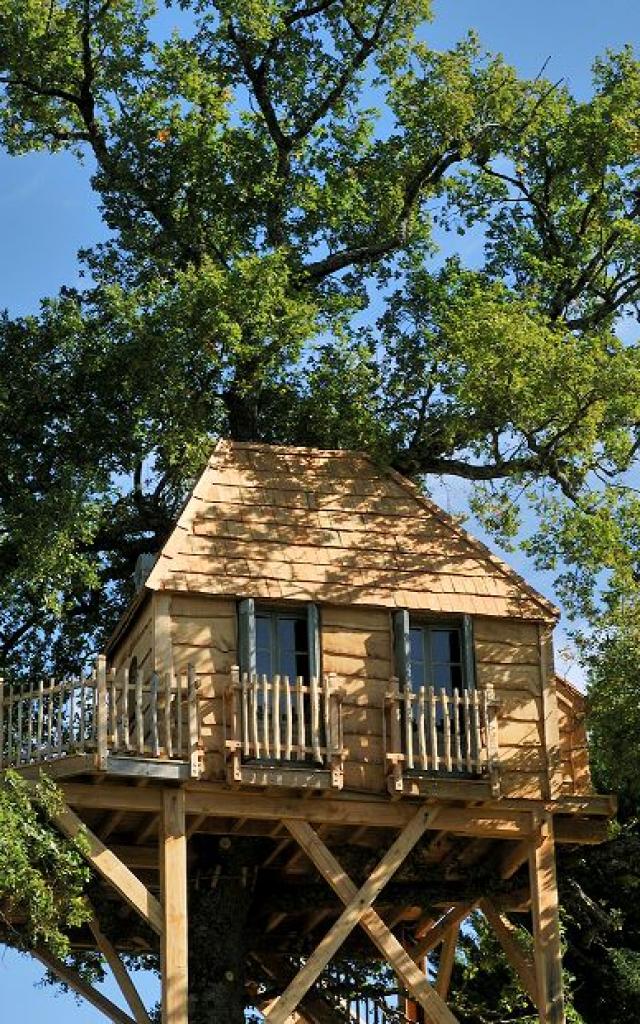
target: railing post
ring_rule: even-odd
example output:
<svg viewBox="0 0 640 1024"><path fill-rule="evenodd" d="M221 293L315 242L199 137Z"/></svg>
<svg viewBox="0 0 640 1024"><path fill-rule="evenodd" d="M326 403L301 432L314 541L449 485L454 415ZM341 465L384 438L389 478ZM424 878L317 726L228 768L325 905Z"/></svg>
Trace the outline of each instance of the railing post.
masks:
<svg viewBox="0 0 640 1024"><path fill-rule="evenodd" d="M107 682L106 659L105 655L99 655L97 659L96 672L96 733L98 770L106 770L108 751L107 693Z"/></svg>
<svg viewBox="0 0 640 1024"><path fill-rule="evenodd" d="M385 699L389 712L390 721L389 728L389 737L391 750L386 753L387 760L391 763L391 772L389 776L389 785L391 792L399 794L403 792L402 745L401 714L400 701L399 682L397 677L392 677L390 681L390 690Z"/></svg>
<svg viewBox="0 0 640 1024"><path fill-rule="evenodd" d="M328 725L325 739L331 774L331 784L333 788L342 789L344 776L343 769L342 715L341 696L336 689L336 678L335 673L329 673L325 678L325 703L328 708Z"/></svg>
<svg viewBox="0 0 640 1024"><path fill-rule="evenodd" d="M500 797L500 781L498 735L497 705L494 685L490 683L485 687L486 701L486 722L488 765L492 796Z"/></svg>
<svg viewBox="0 0 640 1024"><path fill-rule="evenodd" d="M189 732L191 777L195 778L199 777L201 770L200 741L200 727L198 701L198 690L199 686L194 665L190 663L188 667L188 691L189 713Z"/></svg>
<svg viewBox="0 0 640 1024"><path fill-rule="evenodd" d="M231 685L228 695L230 738L231 781L236 782L242 781L241 764L241 748L244 743L244 748L248 753L248 731L249 727L248 710L248 695L245 681L241 688L239 666L231 666ZM241 703L241 713L238 712Z"/></svg>

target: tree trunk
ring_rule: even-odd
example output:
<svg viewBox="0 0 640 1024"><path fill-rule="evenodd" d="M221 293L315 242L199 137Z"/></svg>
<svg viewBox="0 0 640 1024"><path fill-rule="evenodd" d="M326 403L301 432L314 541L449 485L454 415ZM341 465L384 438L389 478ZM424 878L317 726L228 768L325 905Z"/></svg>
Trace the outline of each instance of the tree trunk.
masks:
<svg viewBox="0 0 640 1024"><path fill-rule="evenodd" d="M220 842L217 855L205 865L200 857L201 868L194 875L189 894L189 1024L243 1024L246 1000L245 977L248 943L251 933L250 910L253 897L255 870L260 844L252 841L224 837Z"/></svg>

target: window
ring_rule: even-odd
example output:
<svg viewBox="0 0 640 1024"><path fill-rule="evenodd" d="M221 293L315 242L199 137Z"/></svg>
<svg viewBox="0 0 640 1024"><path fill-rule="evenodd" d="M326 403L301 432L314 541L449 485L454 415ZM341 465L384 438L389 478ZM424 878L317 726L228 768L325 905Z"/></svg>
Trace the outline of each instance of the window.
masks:
<svg viewBox="0 0 640 1024"><path fill-rule="evenodd" d="M414 691L421 686L432 686L439 692L443 687L450 697L455 689L461 690L465 684L463 661L463 648L461 630L458 626L410 625L410 663L409 684Z"/></svg>
<svg viewBox="0 0 640 1024"><path fill-rule="evenodd" d="M304 612L294 613L273 611L257 608L255 614L256 636L256 670L259 676L264 674L271 678L276 674L285 675L293 680L300 676L308 683L309 677L309 641L307 617Z"/></svg>
<svg viewBox="0 0 640 1024"><path fill-rule="evenodd" d="M274 722L279 724L281 752L286 736L295 750L295 759L301 761L312 760L311 735L312 722L310 680L320 678L319 616L316 605L288 608L257 605L252 598L239 602L239 656L242 679L248 679L252 686L247 721L253 752L244 756L250 761L254 756L261 760L269 759L276 744ZM288 678L291 689L285 692L284 677ZM321 719L321 744L326 745ZM297 679L302 679L302 687L296 687ZM268 682L265 687L262 681L264 676Z"/></svg>
<svg viewBox="0 0 640 1024"><path fill-rule="evenodd" d="M306 606L289 609L258 605L250 598L241 601L238 606L239 626L239 660L241 672L264 674L271 678L276 674L287 675L292 681L301 675L306 683L312 676L320 678L320 659L319 616L317 606L310 604Z"/></svg>
<svg viewBox="0 0 640 1024"><path fill-rule="evenodd" d="M439 692L443 687L449 696L455 689L473 688L474 679L472 624L469 616L464 616L458 621L429 622L411 618L406 610L395 612L394 625L396 671L401 688L408 688L417 692L421 686L432 686Z"/></svg>

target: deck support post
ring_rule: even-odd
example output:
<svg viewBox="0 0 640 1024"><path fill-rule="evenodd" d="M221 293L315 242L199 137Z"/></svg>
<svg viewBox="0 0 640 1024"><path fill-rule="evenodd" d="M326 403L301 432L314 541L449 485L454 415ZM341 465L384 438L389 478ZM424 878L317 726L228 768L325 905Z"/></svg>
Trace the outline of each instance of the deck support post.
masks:
<svg viewBox="0 0 640 1024"><path fill-rule="evenodd" d="M162 793L162 811L160 821L159 843L161 894L163 921L161 945L162 1024L188 1024L188 920L187 897L187 852L185 794L182 789L164 789Z"/></svg>
<svg viewBox="0 0 640 1024"><path fill-rule="evenodd" d="M553 821L551 814L544 814L538 820L530 850L529 861L534 947L538 1000L539 1024L565 1024L563 989L562 960Z"/></svg>

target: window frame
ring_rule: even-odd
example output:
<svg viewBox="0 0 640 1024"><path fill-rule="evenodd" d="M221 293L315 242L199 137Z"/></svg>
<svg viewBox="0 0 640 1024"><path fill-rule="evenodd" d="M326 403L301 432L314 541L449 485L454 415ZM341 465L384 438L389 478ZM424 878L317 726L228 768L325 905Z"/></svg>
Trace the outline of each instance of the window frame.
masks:
<svg viewBox="0 0 640 1024"><path fill-rule="evenodd" d="M238 659L241 672L250 674L257 673L257 619L260 615L271 616L273 623L271 629L275 631L275 644L273 648L272 658L277 662L279 653L279 638L277 628L278 616L294 618L307 623L307 641L308 671L309 679L315 676L320 681L321 673L320 611L317 605L310 603L289 604L245 598L238 602Z"/></svg>
<svg viewBox="0 0 640 1024"><path fill-rule="evenodd" d="M473 621L471 615L463 614L459 616L449 615L440 617L426 614L411 615L407 609L401 609L394 613L394 651L395 667L401 689L408 689L415 693L412 676L411 639L411 629L419 628L424 630L455 629L459 632L460 646L461 690L473 691L477 688L475 660L475 645L473 633ZM424 665L433 664L432 658L428 663L425 657ZM425 645L423 640L423 655ZM424 685L436 685L434 683Z"/></svg>

